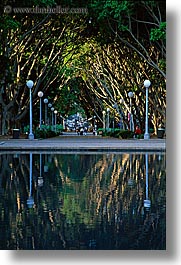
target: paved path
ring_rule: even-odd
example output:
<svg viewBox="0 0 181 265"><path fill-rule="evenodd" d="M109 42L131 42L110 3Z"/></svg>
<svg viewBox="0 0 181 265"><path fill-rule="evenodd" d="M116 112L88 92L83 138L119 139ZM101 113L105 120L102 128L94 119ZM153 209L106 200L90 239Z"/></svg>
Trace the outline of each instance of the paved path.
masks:
<svg viewBox="0 0 181 265"><path fill-rule="evenodd" d="M141 139L140 140L136 139L123 140L115 138L111 138L107 137L87 135L88 136L77 136L69 134L70 135L64 135L53 138L45 139L36 139L32 140L26 139L6 139L0 138L0 151L11 151L20 150L18 151L26 150L30 150L35 151L33 150L42 151L44 150L49 151L108 151L123 151L127 150L132 151L166 151L166 139L151 139L147 140Z"/></svg>

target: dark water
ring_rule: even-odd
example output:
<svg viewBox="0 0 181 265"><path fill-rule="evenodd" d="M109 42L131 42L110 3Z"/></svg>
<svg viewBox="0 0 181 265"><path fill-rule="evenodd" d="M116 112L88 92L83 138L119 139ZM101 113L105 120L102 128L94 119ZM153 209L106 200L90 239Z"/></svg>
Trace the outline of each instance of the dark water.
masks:
<svg viewBox="0 0 181 265"><path fill-rule="evenodd" d="M166 250L166 153L118 154L47 154L22 154L4 154L0 155L0 249L16 249L81 250L87 249L108 250Z"/></svg>

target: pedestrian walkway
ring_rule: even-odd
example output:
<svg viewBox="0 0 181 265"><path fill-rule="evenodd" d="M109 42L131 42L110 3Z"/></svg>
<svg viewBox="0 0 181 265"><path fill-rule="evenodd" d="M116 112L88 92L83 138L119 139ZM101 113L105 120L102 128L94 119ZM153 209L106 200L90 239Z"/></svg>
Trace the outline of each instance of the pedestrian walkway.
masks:
<svg viewBox="0 0 181 265"><path fill-rule="evenodd" d="M78 136L70 134L71 135L62 135L57 137L46 139L36 139L32 140L26 139L6 139L0 138L0 151L14 151L18 150L20 151L24 150L41 151L62 151L60 152L67 151L108 151L115 152L128 150L133 151L166 151L166 139L151 139L147 140L141 139L134 139L124 140L110 137L94 136L90 135L86 136Z"/></svg>

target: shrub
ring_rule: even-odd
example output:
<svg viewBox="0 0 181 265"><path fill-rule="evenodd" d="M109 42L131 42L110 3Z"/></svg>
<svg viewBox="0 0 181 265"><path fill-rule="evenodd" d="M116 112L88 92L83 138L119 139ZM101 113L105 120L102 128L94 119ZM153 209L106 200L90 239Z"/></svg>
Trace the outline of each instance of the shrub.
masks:
<svg viewBox="0 0 181 265"><path fill-rule="evenodd" d="M24 134L28 134L30 130L30 126L28 125L23 127L23 132Z"/></svg>
<svg viewBox="0 0 181 265"><path fill-rule="evenodd" d="M127 130L121 130L119 133L119 137L123 138L121 139L126 139L133 138L134 134L134 132Z"/></svg>
<svg viewBox="0 0 181 265"><path fill-rule="evenodd" d="M43 138L46 138L46 131L44 130L40 130L38 127L35 131L35 138L39 139L41 138L45 139Z"/></svg>
<svg viewBox="0 0 181 265"><path fill-rule="evenodd" d="M135 139L136 138L137 139L144 139L144 134L139 134L141 135L136 135Z"/></svg>
<svg viewBox="0 0 181 265"><path fill-rule="evenodd" d="M102 134L102 136L108 136L118 138L126 139L133 138L134 134L134 132L127 130L120 130L119 128L113 129L114 128L110 128L108 131L103 129L104 128L99 128L98 130L98 134Z"/></svg>
<svg viewBox="0 0 181 265"><path fill-rule="evenodd" d="M46 129L48 130L42 129L40 131L40 128L37 128L35 131L35 138L37 139L41 139L42 137L42 139L54 137L60 134L59 133L59 132L52 131L51 129Z"/></svg>

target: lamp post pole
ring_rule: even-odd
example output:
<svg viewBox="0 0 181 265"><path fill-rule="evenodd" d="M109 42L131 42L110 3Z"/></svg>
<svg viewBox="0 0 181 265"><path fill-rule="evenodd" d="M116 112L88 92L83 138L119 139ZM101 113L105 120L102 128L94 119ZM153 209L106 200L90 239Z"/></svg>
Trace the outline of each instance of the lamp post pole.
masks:
<svg viewBox="0 0 181 265"><path fill-rule="evenodd" d="M128 95L130 99L130 112L129 110L130 116L130 131L134 131L133 124L132 108L132 102L133 92L129 92Z"/></svg>
<svg viewBox="0 0 181 265"><path fill-rule="evenodd" d="M39 90L38 95L40 99L40 131L42 128L42 101L43 93L44 92L40 91Z"/></svg>
<svg viewBox="0 0 181 265"><path fill-rule="evenodd" d="M104 110L102 111L103 117L103 128L105 132L105 126L106 128L105 123L105 116L106 112Z"/></svg>
<svg viewBox="0 0 181 265"><path fill-rule="evenodd" d="M93 128L95 131L95 122L96 116L93 116Z"/></svg>
<svg viewBox="0 0 181 265"><path fill-rule="evenodd" d="M54 130L53 126L54 124L54 116L53 118L54 107L51 108L52 114L52 130Z"/></svg>
<svg viewBox="0 0 181 265"><path fill-rule="evenodd" d="M93 131L94 135L97 135L97 127L96 120L96 116L93 116L93 121L94 119L93 123L94 121L93 126Z"/></svg>
<svg viewBox="0 0 181 265"><path fill-rule="evenodd" d="M146 109L145 124L145 128L144 139L150 139L150 135L148 129L148 88L150 87L151 83L149 80L145 80L144 82L144 86L146 89Z"/></svg>
<svg viewBox="0 0 181 265"><path fill-rule="evenodd" d="M110 124L109 120L110 108L107 108L107 129L109 132L109 122Z"/></svg>
<svg viewBox="0 0 181 265"><path fill-rule="evenodd" d="M47 109L48 99L46 98L44 99L45 107L45 125L47 125Z"/></svg>
<svg viewBox="0 0 181 265"><path fill-rule="evenodd" d="M34 139L34 135L32 129L32 90L31 90L34 84L32 80L28 80L26 84L29 89L30 92L29 93L30 97L29 95L30 99L30 126L29 139L32 140Z"/></svg>
<svg viewBox="0 0 181 265"><path fill-rule="evenodd" d="M57 117L57 110L54 111L55 117L55 133L57 130L56 129Z"/></svg>
<svg viewBox="0 0 181 265"><path fill-rule="evenodd" d="M51 122L50 124L51 115L51 113L48 119L48 124L50 127ZM48 105L48 106L51 110L52 105L50 102Z"/></svg>
<svg viewBox="0 0 181 265"><path fill-rule="evenodd" d="M121 98L119 102L120 102L120 112L119 110L120 116L120 129L124 129L123 117L122 106L123 102L124 104L124 100Z"/></svg>

